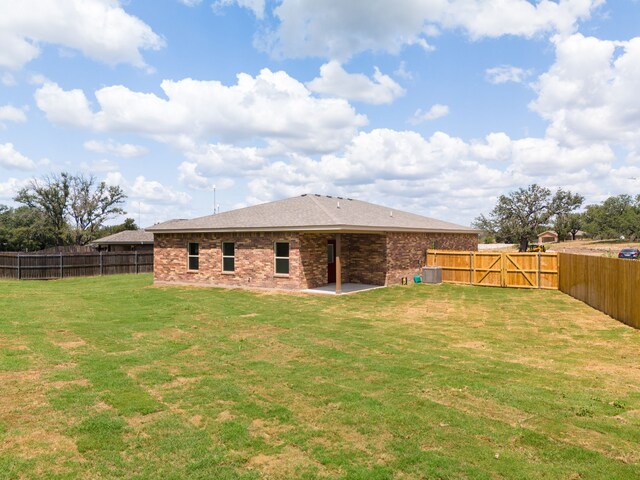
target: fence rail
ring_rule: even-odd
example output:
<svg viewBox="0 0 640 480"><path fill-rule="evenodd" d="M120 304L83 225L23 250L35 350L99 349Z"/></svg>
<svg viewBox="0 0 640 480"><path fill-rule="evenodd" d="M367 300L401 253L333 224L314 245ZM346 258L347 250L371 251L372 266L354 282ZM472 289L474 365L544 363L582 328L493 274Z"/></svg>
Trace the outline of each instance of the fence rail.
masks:
<svg viewBox="0 0 640 480"><path fill-rule="evenodd" d="M116 274L128 274L147 273L153 271L153 253L125 252L95 252L97 253L45 254L0 253L0 278L8 278L21 280L54 279L73 277L92 276Z"/></svg>
<svg viewBox="0 0 640 480"><path fill-rule="evenodd" d="M557 289L559 264L557 253L532 253L453 251L438 250L428 250L426 266L438 266L442 268L443 282L502 287Z"/></svg>
<svg viewBox="0 0 640 480"><path fill-rule="evenodd" d="M560 276L559 289L563 292L599 310L624 323L636 328L640 328L640 302L638 298L638 286L640 286L640 261L627 260L603 257L561 253L560 260L562 267Z"/></svg>

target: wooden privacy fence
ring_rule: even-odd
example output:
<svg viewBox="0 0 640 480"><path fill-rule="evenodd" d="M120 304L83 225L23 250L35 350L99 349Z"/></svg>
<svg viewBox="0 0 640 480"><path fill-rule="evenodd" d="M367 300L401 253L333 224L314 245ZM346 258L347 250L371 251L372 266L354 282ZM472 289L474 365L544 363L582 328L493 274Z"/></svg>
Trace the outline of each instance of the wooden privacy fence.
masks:
<svg viewBox="0 0 640 480"><path fill-rule="evenodd" d="M96 252L85 254L76 253L68 254L44 254L0 253L0 278L8 278L21 280L50 279L117 274L140 273L153 272L153 253L123 252Z"/></svg>
<svg viewBox="0 0 640 480"><path fill-rule="evenodd" d="M427 250L426 266L438 266L442 268L442 277L444 282L503 287L558 289L558 253L469 252L463 251Z"/></svg>
<svg viewBox="0 0 640 480"><path fill-rule="evenodd" d="M620 321L636 328L640 328L640 261L612 258L561 253L560 258L562 269L560 277L559 290L603 312Z"/></svg>

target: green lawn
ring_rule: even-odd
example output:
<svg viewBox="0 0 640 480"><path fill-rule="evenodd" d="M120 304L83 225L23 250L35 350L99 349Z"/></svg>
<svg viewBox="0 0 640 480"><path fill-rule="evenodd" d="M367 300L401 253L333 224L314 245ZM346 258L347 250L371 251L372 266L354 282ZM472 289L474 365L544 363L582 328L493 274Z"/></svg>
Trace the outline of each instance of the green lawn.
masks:
<svg viewBox="0 0 640 480"><path fill-rule="evenodd" d="M179 287L153 287L151 276L137 275L40 282L0 281L0 478L120 478L129 479L344 478L615 479L640 478L640 333L557 291L520 290L447 285L394 287L341 297L258 293L234 290Z"/></svg>

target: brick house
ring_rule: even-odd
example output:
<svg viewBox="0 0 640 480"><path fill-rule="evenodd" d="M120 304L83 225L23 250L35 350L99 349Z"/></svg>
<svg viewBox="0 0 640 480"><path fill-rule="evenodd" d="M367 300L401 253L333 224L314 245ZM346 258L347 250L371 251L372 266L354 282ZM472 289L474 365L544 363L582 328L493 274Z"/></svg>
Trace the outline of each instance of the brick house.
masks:
<svg viewBox="0 0 640 480"><path fill-rule="evenodd" d="M539 244L548 243L557 243L558 241L558 233L554 231L548 230L543 232L538 235L538 242Z"/></svg>
<svg viewBox="0 0 640 480"><path fill-rule="evenodd" d="M153 249L153 245L154 241L153 234L141 228L140 230L125 230L96 240L91 243L98 249L111 252L128 252L135 251L152 253Z"/></svg>
<svg viewBox="0 0 640 480"><path fill-rule="evenodd" d="M314 195L302 195L296 197L189 220L171 220L146 229L154 234L154 279L157 284L184 283L217 286L302 290L335 284L336 293L341 293L343 284L393 285L418 273L427 249L477 250L478 230L349 198Z"/></svg>

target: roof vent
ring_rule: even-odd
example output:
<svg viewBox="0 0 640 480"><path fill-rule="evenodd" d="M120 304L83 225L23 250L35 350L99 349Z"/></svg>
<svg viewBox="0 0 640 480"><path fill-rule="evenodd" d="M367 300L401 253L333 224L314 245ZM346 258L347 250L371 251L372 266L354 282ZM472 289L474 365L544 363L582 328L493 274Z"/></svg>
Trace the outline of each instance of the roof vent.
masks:
<svg viewBox="0 0 640 480"><path fill-rule="evenodd" d="M307 196L307 194L302 194L301 197L303 197Z"/></svg>
<svg viewBox="0 0 640 480"><path fill-rule="evenodd" d="M337 204L337 208L340 209L340 203L338 200Z"/></svg>
<svg viewBox="0 0 640 480"><path fill-rule="evenodd" d="M393 217L393 211L390 211L390 217Z"/></svg>

